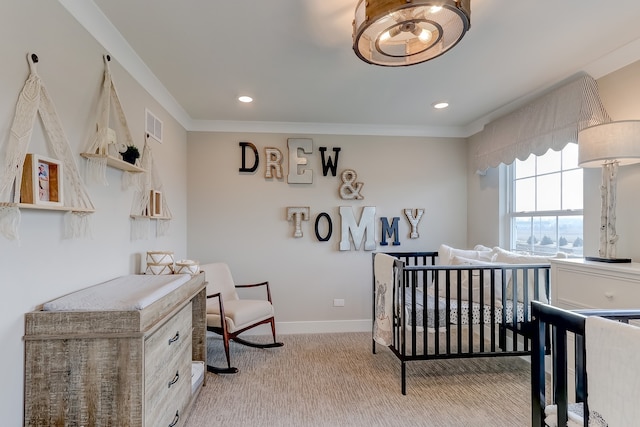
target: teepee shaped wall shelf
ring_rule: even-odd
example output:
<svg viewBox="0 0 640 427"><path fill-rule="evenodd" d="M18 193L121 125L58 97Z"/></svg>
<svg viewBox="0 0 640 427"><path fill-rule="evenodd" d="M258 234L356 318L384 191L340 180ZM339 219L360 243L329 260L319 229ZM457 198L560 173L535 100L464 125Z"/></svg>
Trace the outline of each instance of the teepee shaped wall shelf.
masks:
<svg viewBox="0 0 640 427"><path fill-rule="evenodd" d="M89 231L86 214L94 212L95 209L81 179L75 159L54 105L43 82L37 72L36 65L39 61L37 55L28 53L27 58L31 72L18 98L6 155L6 168L0 174L0 234L11 240L17 240L21 208L70 212L65 230L65 237L88 237ZM55 159L46 159L38 155L28 154L27 150L31 139L33 127L39 114L47 136L46 141L54 154ZM56 194L60 197L52 204L48 196L44 199L37 188L42 182L39 170L43 163L56 168ZM36 159L35 163L27 165L26 180L23 174L25 170L25 162ZM25 186L33 186L32 190Z"/></svg>
<svg viewBox="0 0 640 427"><path fill-rule="evenodd" d="M147 173L135 176L137 183L137 190L135 194L130 216L132 221L132 230L134 239L141 239L149 237L150 220L157 220L156 235L161 236L167 234L172 216L157 169L155 167L152 150L149 145L149 135L147 135L141 159L141 164Z"/></svg>
<svg viewBox="0 0 640 427"><path fill-rule="evenodd" d="M133 173L143 173L147 171L143 168L120 159L120 154L127 146L134 145L124 112L111 76L109 65L111 58L109 54L103 56L105 66L104 77L99 100L99 113L96 132L87 150L80 155L88 160L88 169L90 176L106 185L106 166ZM115 113L118 132L110 127L110 113L112 106ZM118 136L125 142L118 142Z"/></svg>

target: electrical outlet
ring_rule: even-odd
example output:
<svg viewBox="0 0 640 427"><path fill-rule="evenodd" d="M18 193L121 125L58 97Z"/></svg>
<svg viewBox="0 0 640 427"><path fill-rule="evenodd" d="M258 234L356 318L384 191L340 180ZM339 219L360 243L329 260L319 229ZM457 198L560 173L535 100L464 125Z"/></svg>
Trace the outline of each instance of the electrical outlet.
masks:
<svg viewBox="0 0 640 427"><path fill-rule="evenodd" d="M336 307L344 307L345 305L345 300L343 299L334 299L333 302L333 306Z"/></svg>

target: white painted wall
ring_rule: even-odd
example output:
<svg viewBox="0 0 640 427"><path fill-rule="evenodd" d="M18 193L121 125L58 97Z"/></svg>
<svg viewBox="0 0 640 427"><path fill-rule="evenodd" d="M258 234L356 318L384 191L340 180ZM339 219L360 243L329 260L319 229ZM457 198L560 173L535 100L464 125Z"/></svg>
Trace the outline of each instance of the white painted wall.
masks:
<svg viewBox="0 0 640 427"><path fill-rule="evenodd" d="M463 139L308 135L192 133L188 134L188 165L189 203L188 253L201 262L228 261L238 284L267 280L271 282L280 332L339 330L347 325L369 329L371 316L371 252L362 250L339 251L341 231L339 206L352 206L358 219L363 206L376 206L376 241L380 241L380 217L400 217L400 246L377 247L378 250L436 250L442 241L459 246L466 246L466 145ZM277 147L285 155L284 170L288 173L287 139L304 137L313 139L313 153L308 156L308 166L314 173L313 184L288 184L286 180L266 179L264 175L264 147ZM346 169L354 169L363 187L364 200L343 200L339 197L340 173ZM239 142L251 142L259 149L261 165L254 174L240 173L241 153ZM293 238L294 225L285 219L288 206L309 206L312 220L303 222L303 238ZM332 147L340 147L338 176L322 176L319 148L323 146L333 155ZM327 212L332 218L333 234L328 242L319 242L315 236L314 221L321 212ZM409 226L403 214L404 208L425 208L425 213L419 225L420 239L409 240ZM345 299L345 307L333 308L333 298ZM247 167L253 165L253 155L248 153Z"/></svg>
<svg viewBox="0 0 640 427"><path fill-rule="evenodd" d="M3 426L22 426L23 390L24 314L46 301L92 284L140 270L140 258L150 249L174 250L176 257L186 257L186 132L122 69L115 57L111 69L136 144L142 148L144 140L144 108L148 107L164 121L165 143L153 143L152 147L174 218L169 236L131 242L129 215L133 198L132 190L122 190L122 172L111 168L107 172L109 187L87 182L88 192L97 210L91 217L92 239L62 240L64 213L22 210L19 243L0 238L0 283L3 293L0 303L0 364L5 371L0 389L0 410ZM3 170L6 146L18 96L28 75L27 52L36 52L40 58L38 70L52 98L74 153L82 152L95 128L97 100L102 79L104 50L66 11L57 1L22 0L0 2L0 56L2 63L0 88L0 174ZM46 144L38 121L28 151L53 157ZM85 160L78 155L75 161L83 172Z"/></svg>

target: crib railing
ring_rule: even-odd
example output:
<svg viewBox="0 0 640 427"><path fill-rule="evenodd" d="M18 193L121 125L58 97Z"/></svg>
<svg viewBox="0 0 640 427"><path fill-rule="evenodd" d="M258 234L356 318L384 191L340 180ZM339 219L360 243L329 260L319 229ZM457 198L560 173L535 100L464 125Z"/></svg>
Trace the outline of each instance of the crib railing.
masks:
<svg viewBox="0 0 640 427"><path fill-rule="evenodd" d="M627 323L631 320L640 319L640 310L605 310L601 309L581 310L566 310L539 302L533 301L532 306L533 325L535 330L532 344L531 365L531 387L532 427L545 427L545 406L552 404L557 405L557 426L567 425L568 416L569 392L571 387L575 392L575 402L583 404L584 427L588 426L589 411L587 397L588 388L586 371L585 338L585 320L587 316L598 316ZM547 381L545 346L541 343L547 343L551 338L551 385ZM574 358L570 360L568 344L570 335L574 339ZM570 366L575 370L575 384L568 384L568 370ZM546 391L550 391L552 395L548 398Z"/></svg>

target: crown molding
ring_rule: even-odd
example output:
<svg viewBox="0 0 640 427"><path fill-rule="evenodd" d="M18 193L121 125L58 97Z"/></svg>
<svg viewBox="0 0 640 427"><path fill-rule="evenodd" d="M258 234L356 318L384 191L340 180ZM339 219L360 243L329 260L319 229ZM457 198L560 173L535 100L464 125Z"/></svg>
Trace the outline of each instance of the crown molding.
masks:
<svg viewBox="0 0 640 427"><path fill-rule="evenodd" d="M280 133L386 136L439 137L467 138L482 130L487 123L514 110L523 104L553 87L557 82L551 83L546 87L519 98L464 126L416 126L322 123L194 120L175 99L98 7L93 0L58 0L63 7L86 29L157 102L188 131L221 132ZM636 39L563 77L561 81L579 72L586 72L597 79L640 59L640 39Z"/></svg>

